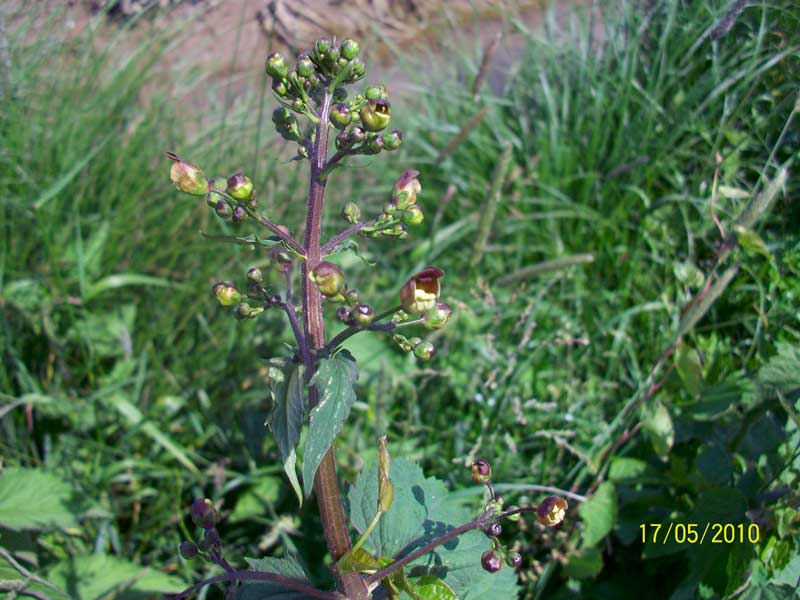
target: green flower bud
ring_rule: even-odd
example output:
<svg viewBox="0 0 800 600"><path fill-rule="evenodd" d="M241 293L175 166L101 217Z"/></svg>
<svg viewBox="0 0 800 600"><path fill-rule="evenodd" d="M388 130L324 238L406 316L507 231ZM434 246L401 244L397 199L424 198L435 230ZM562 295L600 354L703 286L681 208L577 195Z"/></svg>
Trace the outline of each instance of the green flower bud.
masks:
<svg viewBox="0 0 800 600"><path fill-rule="evenodd" d="M386 150L395 150L401 146L402 140L402 133L396 129L383 135L383 145Z"/></svg>
<svg viewBox="0 0 800 600"><path fill-rule="evenodd" d="M308 159L309 157L309 153L307 147L301 144L298 146L296 155L298 159Z"/></svg>
<svg viewBox="0 0 800 600"><path fill-rule="evenodd" d="M348 105L343 103L340 103L333 106L330 113L330 120L334 127L341 130L345 128L351 122L352 114Z"/></svg>
<svg viewBox="0 0 800 600"><path fill-rule="evenodd" d="M414 353L416 357L422 360L428 360L432 359L435 353L435 347L433 343L429 341L423 341L416 345L414 349Z"/></svg>
<svg viewBox="0 0 800 600"><path fill-rule="evenodd" d="M208 180L201 169L191 163L181 160L178 156L168 151L166 155L173 163L170 172L170 179L175 184L176 188L185 193L193 195L204 196L209 193L209 184Z"/></svg>
<svg viewBox="0 0 800 600"><path fill-rule="evenodd" d="M365 146L365 153L370 154L376 154L380 152L383 147L383 137L376 135L370 135L367 139Z"/></svg>
<svg viewBox="0 0 800 600"><path fill-rule="evenodd" d="M232 283L226 282L218 282L213 286L212 290L217 300L221 306L233 306L241 301L241 294Z"/></svg>
<svg viewBox="0 0 800 600"><path fill-rule="evenodd" d="M472 481L477 484L485 484L491 480L492 470L489 462L483 459L478 459L471 464Z"/></svg>
<svg viewBox="0 0 800 600"><path fill-rule="evenodd" d="M337 64L339 57L339 52L338 48L332 47L324 53L325 60L332 64Z"/></svg>
<svg viewBox="0 0 800 600"><path fill-rule="evenodd" d="M270 256L273 268L277 271L283 273L287 272L292 263L292 258L286 250L280 246L276 246L270 250Z"/></svg>
<svg viewBox="0 0 800 600"><path fill-rule="evenodd" d="M340 45L340 52L341 56L349 61L355 58L359 53L360 49L359 44L355 41L349 38L345 38Z"/></svg>
<svg viewBox="0 0 800 600"><path fill-rule="evenodd" d="M342 213L344 217L349 223L354 224L358 223L361 218L361 212L360 207L356 204L352 202L348 202L344 207Z"/></svg>
<svg viewBox="0 0 800 600"><path fill-rule="evenodd" d="M302 77L311 77L314 73L314 65L308 56L304 55L299 58L299 59L296 65L296 70L298 74Z"/></svg>
<svg viewBox="0 0 800 600"><path fill-rule="evenodd" d="M347 96L347 92L345 88L340 86L335 89L332 96L332 101L336 103L342 103L346 100Z"/></svg>
<svg viewBox="0 0 800 600"><path fill-rule="evenodd" d="M248 216L246 210L242 206L238 206L233 209L233 211L231 219L233 223L238 225L242 223L246 220Z"/></svg>
<svg viewBox="0 0 800 600"><path fill-rule="evenodd" d="M521 517L521 513L516 513L506 518L509 520L514 522L519 521ZM507 510L510 512L515 510L519 510L520 507L516 505L510 505Z"/></svg>
<svg viewBox="0 0 800 600"><path fill-rule="evenodd" d="M386 91L384 86L380 85L381 86L371 86L366 89L364 95L368 100L374 100L383 99Z"/></svg>
<svg viewBox="0 0 800 600"><path fill-rule="evenodd" d="M359 304L360 294L358 290L354 289L349 289L344 292L345 300L348 304L354 307Z"/></svg>
<svg viewBox="0 0 800 600"><path fill-rule="evenodd" d="M364 63L361 58L358 57L352 60L351 67L351 74L347 81L349 83L354 83L363 78L366 72L366 68Z"/></svg>
<svg viewBox="0 0 800 600"><path fill-rule="evenodd" d="M273 79L272 85L272 89L279 97L284 98L288 95L289 89L288 91L287 83L285 79Z"/></svg>
<svg viewBox="0 0 800 600"><path fill-rule="evenodd" d="M266 62L266 73L275 79L281 79L286 77L288 73L288 66L286 60L283 55L277 52L273 52L268 55Z"/></svg>
<svg viewBox="0 0 800 600"><path fill-rule="evenodd" d="M349 324L352 318L352 309L348 307L342 306L337 309L336 313L337 317L342 323Z"/></svg>
<svg viewBox="0 0 800 600"><path fill-rule="evenodd" d="M417 178L419 174L417 170L410 169L405 172L396 182L393 188L391 198L394 205L399 209L404 209L416 203L417 195L421 190L421 186Z"/></svg>
<svg viewBox="0 0 800 600"><path fill-rule="evenodd" d="M209 181L210 185L218 190L223 191L223 192L227 190L227 179L223 177L215 177Z"/></svg>
<svg viewBox="0 0 800 600"><path fill-rule="evenodd" d="M251 283L259 284L263 283L264 279L262 271L257 267L251 267L247 272L247 278Z"/></svg>
<svg viewBox="0 0 800 600"><path fill-rule="evenodd" d="M331 262L323 261L309 274L309 278L316 283L322 295L328 298L333 298L339 295L343 290L345 286L344 276L339 268Z"/></svg>
<svg viewBox="0 0 800 600"><path fill-rule="evenodd" d="M543 525L550 527L554 527L558 525L564 520L568 506L567 502L562 498L553 496L549 496L541 502L537 509L537 520Z"/></svg>
<svg viewBox="0 0 800 600"><path fill-rule="evenodd" d="M247 177L240 172L239 172L229 177L227 182L228 186L228 193L235 198L239 200L246 200L250 198L254 190L253 182Z"/></svg>
<svg viewBox="0 0 800 600"><path fill-rule="evenodd" d="M368 131L376 132L384 129L389 126L390 118L390 105L387 101L380 99L370 99L362 108L360 112L360 117L364 128Z"/></svg>
<svg viewBox="0 0 800 600"><path fill-rule="evenodd" d="M324 37L319 39L315 41L315 51L320 55L324 55L332 46L332 41L328 38Z"/></svg>
<svg viewBox="0 0 800 600"><path fill-rule="evenodd" d="M206 196L206 201L207 205L211 208L216 208L217 204L221 201L225 202L225 198L219 193L212 191Z"/></svg>
<svg viewBox="0 0 800 600"><path fill-rule="evenodd" d="M288 108L284 106L280 106L273 111L272 118L273 123L277 125L281 125L292 122L293 119L296 122L294 115Z"/></svg>
<svg viewBox="0 0 800 600"><path fill-rule="evenodd" d="M361 142L365 139L366 135L363 128L358 126L354 126L350 131L349 139L351 144L353 144Z"/></svg>
<svg viewBox="0 0 800 600"><path fill-rule="evenodd" d="M353 310L353 317L356 322L361 325L368 325L373 321L374 317L374 313L372 308L368 304L358 303Z"/></svg>
<svg viewBox="0 0 800 600"><path fill-rule="evenodd" d="M412 276L406 283L401 290L400 295L401 304L404 310L411 314L416 314L428 311L434 308L441 292L441 287L438 279L444 275L443 271L434 267L429 267Z"/></svg>
<svg viewBox="0 0 800 600"><path fill-rule="evenodd" d="M227 219L231 218L233 212L233 208L229 202L225 199L219 199L214 207L216 213L220 218Z"/></svg>
<svg viewBox="0 0 800 600"><path fill-rule="evenodd" d="M442 329L447 325L452 313L452 309L447 303L441 302L437 302L434 307L425 314L423 325L428 329Z"/></svg>
<svg viewBox="0 0 800 600"><path fill-rule="evenodd" d="M237 320L251 319L256 317L256 316L264 311L264 307L251 307L247 302L242 302L235 307L234 311L234 315Z"/></svg>
<svg viewBox="0 0 800 600"><path fill-rule="evenodd" d="M402 218L404 223L411 226L415 226L421 224L424 218L422 208L415 204L410 206L404 210Z"/></svg>

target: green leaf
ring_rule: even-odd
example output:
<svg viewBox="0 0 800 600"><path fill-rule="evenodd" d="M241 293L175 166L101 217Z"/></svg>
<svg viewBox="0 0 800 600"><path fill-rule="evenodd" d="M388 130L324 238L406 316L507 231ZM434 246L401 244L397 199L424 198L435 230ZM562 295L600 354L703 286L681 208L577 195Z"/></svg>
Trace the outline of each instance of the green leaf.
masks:
<svg viewBox="0 0 800 600"><path fill-rule="evenodd" d="M780 392L787 396L792 394L800 389L800 345L794 345L780 341L777 345L777 353L769 359L759 372L758 379L765 393L773 394Z"/></svg>
<svg viewBox="0 0 800 600"><path fill-rule="evenodd" d="M677 372L687 391L692 397L697 397L702 389L703 382L702 367L699 353L696 349L691 348L684 344L681 344L676 351L675 364Z"/></svg>
<svg viewBox="0 0 800 600"><path fill-rule="evenodd" d="M6 468L0 475L0 525L12 530L59 528L65 529L77 527L78 523L71 505L72 490L68 484L58 477L41 469L17 468Z"/></svg>
<svg viewBox="0 0 800 600"><path fill-rule="evenodd" d="M85 294L84 300L88 301L107 291L129 286L139 286L172 287L177 285L167 279L136 273L122 273L107 276L89 286Z"/></svg>
<svg viewBox="0 0 800 600"><path fill-rule="evenodd" d="M575 554L569 557L568 561L564 568L564 574L568 577L576 579L585 579L594 577L601 572L603 566L602 551L597 547L588 547L582 549Z"/></svg>
<svg viewBox="0 0 800 600"><path fill-rule="evenodd" d="M232 522L246 520L250 518L264 515L266 511L265 505L277 502L280 494L281 482L280 478L272 476L263 476L253 487L249 489L238 498L234 510L228 519Z"/></svg>
<svg viewBox="0 0 800 600"><path fill-rule="evenodd" d="M763 240L761 238L756 232L739 225L734 228L737 235L737 241L747 252L758 254L770 260L772 259L772 256Z"/></svg>
<svg viewBox="0 0 800 600"><path fill-rule="evenodd" d="M669 412L662 402L656 399L651 399L643 404L641 412L641 416L643 428L648 435L655 451L662 459L666 459L674 443L674 429L672 420Z"/></svg>
<svg viewBox="0 0 800 600"><path fill-rule="evenodd" d="M796 554L783 569L774 574L772 581L776 584L785 584L796 590L800 587L800 554Z"/></svg>
<svg viewBox="0 0 800 600"><path fill-rule="evenodd" d="M279 584L271 582L251 582L242 584L236 595L237 600L260 600L264 599L277 600L298 600L308 598L305 594L285 587ZM246 558L251 570L269 572L274 573L309 583L309 578L300 560L293 554L286 557L266 557L258 559Z"/></svg>
<svg viewBox="0 0 800 600"><path fill-rule="evenodd" d="M359 377L357 364L351 354L345 350L341 350L329 358L322 358L311 384L316 386L318 393L318 404L311 410L310 417L309 432L307 436L303 460L303 482L306 496L309 496L313 488L314 478L320 462L342 429L356 398L353 386Z"/></svg>
<svg viewBox="0 0 800 600"><path fill-rule="evenodd" d="M410 578L408 582L415 594L422 600L459 600L454 592L445 582L438 578L433 576L423 576L416 580Z"/></svg>
<svg viewBox="0 0 800 600"><path fill-rule="evenodd" d="M395 488L395 495L391 509L383 515L368 541L377 555L398 558L411 552L451 529L474 519L475 515L461 505L458 498L449 492L443 483L433 478L425 478L420 467L402 457L392 461L390 475ZM436 548L433 552L414 561L406 570L409 577L435 576L444 581L460 600L482 599L490 595L497 598L515 598L518 590L515 573L510 569L504 569L493 575L481 569L479 556L490 547L484 534L476 529ZM349 490L348 500L351 522L358 531L363 532L375 515L378 496L378 465L373 463L361 473L355 485Z"/></svg>
<svg viewBox="0 0 800 600"><path fill-rule="evenodd" d="M120 599L136 599L148 594L154 596L160 593L175 593L187 587L178 579L154 569L141 566L116 557L102 554L72 557L54 566L45 577L60 588L68 591L70 597L76 600L95 600L110 595Z"/></svg>
<svg viewBox="0 0 800 600"><path fill-rule="evenodd" d="M608 478L612 481L618 481L638 479L648 472L648 466L646 462L638 459L626 457L616 457L611 461Z"/></svg>
<svg viewBox="0 0 800 600"><path fill-rule="evenodd" d="M39 597L46 598L50 600L69 600L70 596L65 592L52 585L49 585L25 578L7 562L0 561L0 580L11 582L15 585L23 584L17 593L17 598L27 599L33 595L24 593L24 591L41 594Z"/></svg>
<svg viewBox="0 0 800 600"><path fill-rule="evenodd" d="M604 482L597 489L590 499L580 505L578 511L584 523L583 540L585 546L593 546L602 540L613 528L617 519L617 499L614 484L610 482Z"/></svg>
<svg viewBox="0 0 800 600"><path fill-rule="evenodd" d="M210 235L201 231L200 233L204 238L215 241L219 241L242 245L249 245L252 247L259 246L270 249L283 244L282 240L276 236L271 236L267 238L261 238L255 234L251 234L245 237L218 235Z"/></svg>
<svg viewBox="0 0 800 600"><path fill-rule="evenodd" d="M306 403L306 393L302 365L291 363L287 361L273 361L269 369L270 385L270 391L273 403L273 408L268 420L268 424L276 440L283 462L283 468L302 507L303 497L297 476L296 463L296 448L300 440L301 431L305 419Z"/></svg>

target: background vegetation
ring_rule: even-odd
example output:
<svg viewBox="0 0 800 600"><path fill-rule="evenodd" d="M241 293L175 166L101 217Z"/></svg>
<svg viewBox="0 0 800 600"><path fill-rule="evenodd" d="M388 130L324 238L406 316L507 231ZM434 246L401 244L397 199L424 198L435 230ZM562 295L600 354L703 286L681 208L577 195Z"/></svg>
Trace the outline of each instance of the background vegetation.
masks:
<svg viewBox="0 0 800 600"><path fill-rule="evenodd" d="M479 506L482 489L469 486L466 465L477 455L491 460L500 489L512 503L537 502L549 485L574 493L567 525L550 535L531 523L505 530L526 557L519 574L525 598L635 598L733 598L794 598L800 576L798 475L800 471L800 223L796 177L800 131L800 10L792 0L757 3L667 0L612 4L588 17L548 18L543 31L531 31L510 15L503 31L523 33L525 42L505 75L477 83L485 45L463 35L459 52L394 50L409 91L392 108L408 143L400 153L335 174L328 223L333 233L342 201L357 198L367 214L383 205L393 180L408 166L420 169L426 223L404 243L361 242L360 250L375 268L348 254L339 260L362 293L390 305L406 276L433 262L445 270L445 294L458 319L436 339L436 361L420 365L381 338L356 336L348 345L361 363L360 402L338 445L342 476L349 482L374 457L376 436L387 432L393 456L409 456ZM0 391L0 579L50 597L144 596L185 586L206 568L177 558L178 543L193 535L186 507L194 497L211 497L223 508L222 532L229 557L278 555L295 548L320 577L324 546L313 506L298 511L264 426L266 358L279 354L291 335L279 314L239 323L215 306L209 287L217 279L241 278L248 266L268 264L268 258L242 247L218 247L198 234L225 230L203 203L179 197L169 185L163 151L172 149L217 175L246 168L274 220L299 228L306 165L285 162L292 152L276 143L269 119L272 103L262 86L234 102L214 103L221 90L198 82L194 69L164 73L163 63L175 46L175 31L129 49L136 21L99 43L96 23L73 36L32 34L57 28L36 18L7 20L0 106ZM642 523L759 524L757 543L642 543ZM211 100L201 116L181 104L188 91Z"/></svg>

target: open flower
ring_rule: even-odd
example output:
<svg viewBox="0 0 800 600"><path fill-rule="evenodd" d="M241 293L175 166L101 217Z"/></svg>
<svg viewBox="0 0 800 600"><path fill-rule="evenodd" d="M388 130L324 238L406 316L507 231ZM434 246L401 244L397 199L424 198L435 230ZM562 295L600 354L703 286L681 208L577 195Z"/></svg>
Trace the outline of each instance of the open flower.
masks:
<svg viewBox="0 0 800 600"><path fill-rule="evenodd" d="M443 271L434 267L428 267L410 278L403 287L400 292L400 298L403 309L410 313L415 314L425 312L434 308L439 297L441 289L439 278L445 275Z"/></svg>
<svg viewBox="0 0 800 600"><path fill-rule="evenodd" d="M537 510L537 520L543 525L550 527L554 527L558 525L564 520L568 506L567 502L562 498L553 496L549 496L541 502Z"/></svg>

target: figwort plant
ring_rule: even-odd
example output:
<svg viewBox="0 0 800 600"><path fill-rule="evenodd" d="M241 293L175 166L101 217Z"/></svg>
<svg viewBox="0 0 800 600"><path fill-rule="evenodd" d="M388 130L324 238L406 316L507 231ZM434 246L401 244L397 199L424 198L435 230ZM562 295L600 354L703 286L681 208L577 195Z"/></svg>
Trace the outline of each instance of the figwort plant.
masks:
<svg viewBox="0 0 800 600"><path fill-rule="evenodd" d="M355 246L353 236L403 238L424 219L417 200L421 190L417 171L409 169L397 179L381 215L365 220L357 203L346 203L341 213L350 226L327 241L321 239L325 191L333 173L347 158L398 149L403 139L400 130L390 130L391 108L384 86L371 86L350 97L346 88L366 76L356 41L321 39L291 67L280 53L269 54L266 65L279 106L272 119L280 136L298 145L296 160L309 160L310 168L306 223L302 243L286 226L274 223L260 211L253 182L241 171L226 178L207 178L200 168L170 152L172 180L180 191L203 198L219 217L240 226L252 223L268 230L271 236L217 236L222 241L251 245L268 251L284 292L276 295L259 267L248 269L246 287L222 281L212 288L220 305L231 308L236 319L253 319L270 308L285 311L298 347L292 356L271 361L270 384L274 404L269 421L289 480L300 502L315 493L338 591L324 591L312 586L297 559L251 561L252 570L236 570L223 555L217 513L210 499L195 499L190 511L193 523L204 532L200 541L181 543L180 552L185 559L201 557L222 568L224 573L199 582L174 597L183 598L211 583L225 583L229 597L235 594L241 582L262 582L261 597L290 592L301 597L367 599L377 590L396 598L403 590L413 598L456 598L447 577L448 561L440 559L433 569L418 569L421 558L454 546L456 538L482 531L491 542L477 540L482 556L475 555L470 569L480 566L491 574L500 570L504 562L516 569L523 558L499 542L502 520L519 520L521 513L535 513L540 524L553 528L563 521L568 505L562 498L548 497L539 506L507 507L492 487L490 463L479 459L472 464L472 481L487 486L489 501L477 517L457 526L451 517L435 518L430 505L419 522L412 521L415 497L434 484L416 474L412 463L396 461L399 470L392 472L385 438L380 440L378 465L374 471L367 469L349 495L351 520L361 536L352 543L336 472L333 444L351 410L358 373L354 358L341 344L361 331L389 335L403 351L414 353L419 360L430 360L436 351L432 342L399 333L411 327L434 330L446 327L452 308L440 300L443 271L431 266L414 275L400 287L397 305L378 312L356 290L349 287L341 269L327 258ZM346 327L334 337L326 339L322 303L339 304L335 315ZM302 428L308 427L302 458L302 485L296 468ZM298 269L301 280L299 298L293 285ZM335 152L329 152L330 133L335 133ZM435 502L438 492L428 491L427 502ZM470 584L461 581L452 584L463 589ZM404 570L415 561L414 570Z"/></svg>

